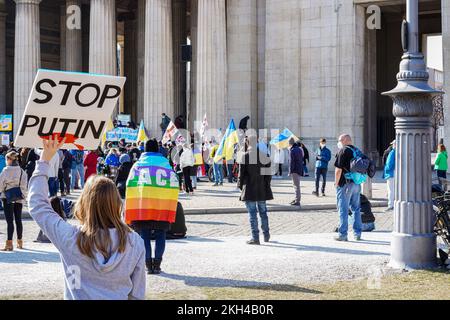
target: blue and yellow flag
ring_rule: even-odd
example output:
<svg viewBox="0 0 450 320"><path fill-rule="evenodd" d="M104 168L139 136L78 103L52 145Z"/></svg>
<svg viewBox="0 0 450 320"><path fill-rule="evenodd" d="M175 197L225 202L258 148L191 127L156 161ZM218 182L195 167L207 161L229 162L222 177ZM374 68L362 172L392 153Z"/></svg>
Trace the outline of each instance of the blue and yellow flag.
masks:
<svg viewBox="0 0 450 320"><path fill-rule="evenodd" d="M238 133L235 126L234 120L232 118L229 125L221 142L214 158L214 160L216 163L220 161L220 159L225 158L227 161L233 159L234 149L235 144L239 143Z"/></svg>
<svg viewBox="0 0 450 320"><path fill-rule="evenodd" d="M288 128L285 128L281 133L270 141L270 144L273 145L279 149L289 148L289 140L293 137L296 142L300 140L300 139L293 134Z"/></svg>
<svg viewBox="0 0 450 320"><path fill-rule="evenodd" d="M138 144L140 142L145 142L149 139L148 138L146 134L145 125L144 127L144 122L142 119L141 121L138 133L137 140Z"/></svg>

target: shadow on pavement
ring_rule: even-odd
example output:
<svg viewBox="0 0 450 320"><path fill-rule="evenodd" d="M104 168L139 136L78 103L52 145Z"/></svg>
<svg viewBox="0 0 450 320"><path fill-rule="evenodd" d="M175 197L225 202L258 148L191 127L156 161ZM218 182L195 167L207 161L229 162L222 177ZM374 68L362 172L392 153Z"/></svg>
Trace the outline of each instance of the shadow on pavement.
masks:
<svg viewBox="0 0 450 320"><path fill-rule="evenodd" d="M183 244L191 242L225 242L223 241L218 239L210 238L206 238L195 236L187 236L186 238L180 239L174 239L169 241L174 241L174 242Z"/></svg>
<svg viewBox="0 0 450 320"><path fill-rule="evenodd" d="M189 221L188 219L187 223L197 224L214 225L220 225L235 226L239 226L236 224L229 223L223 222L205 221Z"/></svg>
<svg viewBox="0 0 450 320"><path fill-rule="evenodd" d="M10 263L17 264L15 263L35 264L41 262L61 262L59 253L55 252L41 251L39 250L25 249L22 250L15 250L11 252L7 252L1 253L0 251L0 263Z"/></svg>
<svg viewBox="0 0 450 320"><path fill-rule="evenodd" d="M299 292L313 294L321 294L321 291L313 290L292 285L278 284L274 284L265 282L251 281L229 279L225 279L209 277L203 277L180 275L173 274L167 273L161 273L161 277L179 281L183 281L185 285L189 286L200 287L215 287L226 288L224 287L249 289L260 290L274 291L283 292Z"/></svg>
<svg viewBox="0 0 450 320"><path fill-rule="evenodd" d="M388 253L380 252L372 252L361 250L348 249L344 248L339 248L325 247L317 246L299 245L279 242L275 241L271 241L270 244L265 244L264 246L272 247L277 248L294 249L302 251L322 252L333 253L337 253L357 255L383 255L388 256ZM358 243L364 244L364 240Z"/></svg>

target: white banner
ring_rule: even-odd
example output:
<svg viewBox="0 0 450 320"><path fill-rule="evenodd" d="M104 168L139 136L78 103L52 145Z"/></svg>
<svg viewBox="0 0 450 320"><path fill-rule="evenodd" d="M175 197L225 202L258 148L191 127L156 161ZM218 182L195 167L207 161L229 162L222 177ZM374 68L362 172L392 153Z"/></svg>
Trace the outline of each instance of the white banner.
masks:
<svg viewBox="0 0 450 320"><path fill-rule="evenodd" d="M42 140L47 139L51 136L61 141L65 136L66 142L63 148L68 149L93 150L98 147L103 133L116 105L126 79L122 77L46 70L38 70L28 102L20 125L15 138L15 146L22 147L38 148L42 147Z"/></svg>

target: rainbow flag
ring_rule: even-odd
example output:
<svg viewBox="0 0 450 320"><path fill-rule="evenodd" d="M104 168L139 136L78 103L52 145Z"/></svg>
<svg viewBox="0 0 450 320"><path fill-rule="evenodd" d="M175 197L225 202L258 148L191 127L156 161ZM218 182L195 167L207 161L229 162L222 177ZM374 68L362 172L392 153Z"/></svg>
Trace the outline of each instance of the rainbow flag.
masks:
<svg viewBox="0 0 450 320"><path fill-rule="evenodd" d="M171 167L167 158L158 153L152 153L148 152L143 154L138 161L134 165L130 172L127 182L125 206L124 214L125 222L129 224L134 221L166 221L171 223L175 223L176 212L178 200L179 186L178 179L176 174Z"/></svg>
<svg viewBox="0 0 450 320"><path fill-rule="evenodd" d="M292 137L297 143L300 139L293 134L288 128L285 128L281 133L270 141L270 144L275 146L279 149L284 149L289 147L289 141Z"/></svg>

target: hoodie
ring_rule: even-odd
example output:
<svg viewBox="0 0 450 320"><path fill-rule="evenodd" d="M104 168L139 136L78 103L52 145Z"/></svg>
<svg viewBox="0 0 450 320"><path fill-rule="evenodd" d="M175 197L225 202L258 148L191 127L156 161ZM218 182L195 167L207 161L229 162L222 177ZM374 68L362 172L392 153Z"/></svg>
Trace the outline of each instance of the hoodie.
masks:
<svg viewBox="0 0 450 320"><path fill-rule="evenodd" d="M448 156L447 151L442 151L444 152L439 152L435 161L435 170L447 171L448 169Z"/></svg>
<svg viewBox="0 0 450 320"><path fill-rule="evenodd" d="M48 201L48 186L47 182L49 167L48 162L38 161L36 169L29 183L29 194L28 201L30 214L46 235L59 251L64 270L64 284L65 288L64 299L69 300L113 300L144 299L146 283L145 260L145 249L143 241L139 235L134 232L129 233L125 252L118 253L118 236L115 229L109 229L112 242L110 249L111 255L107 261L100 252L96 252L94 260L80 253L77 244L77 239L80 229L66 222L55 213Z"/></svg>

